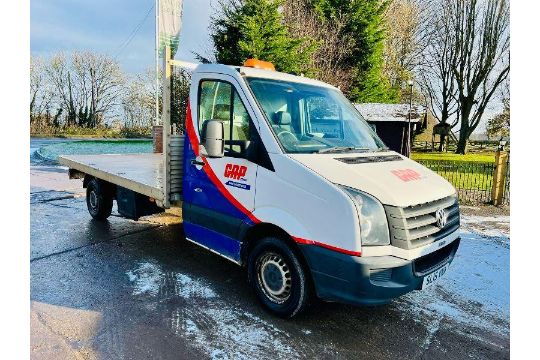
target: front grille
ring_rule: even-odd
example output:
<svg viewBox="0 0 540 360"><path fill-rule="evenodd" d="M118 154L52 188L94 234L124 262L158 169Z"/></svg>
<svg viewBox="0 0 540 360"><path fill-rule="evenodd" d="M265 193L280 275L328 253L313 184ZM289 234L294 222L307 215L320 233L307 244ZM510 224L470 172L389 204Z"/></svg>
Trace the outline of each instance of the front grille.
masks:
<svg viewBox="0 0 540 360"><path fill-rule="evenodd" d="M412 249L432 243L450 234L458 229L460 225L459 206L456 198L452 196L430 202L402 208L403 207L385 206L390 231L391 245L405 249ZM444 227L440 228L437 224L436 212L441 209L444 209L447 215L447 221Z"/></svg>
<svg viewBox="0 0 540 360"><path fill-rule="evenodd" d="M438 250L417 259L413 263L413 269L416 276L423 276L433 271L447 262L452 259L456 252L459 245L459 239L450 244Z"/></svg>

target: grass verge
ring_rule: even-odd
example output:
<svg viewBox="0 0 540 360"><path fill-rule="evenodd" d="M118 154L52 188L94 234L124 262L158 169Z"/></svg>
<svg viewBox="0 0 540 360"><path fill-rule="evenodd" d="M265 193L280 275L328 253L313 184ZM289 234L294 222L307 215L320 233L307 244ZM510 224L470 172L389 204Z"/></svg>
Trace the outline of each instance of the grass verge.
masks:
<svg viewBox="0 0 540 360"><path fill-rule="evenodd" d="M119 138L151 138L151 128L128 128L114 129L105 127L93 128L87 128L72 126L68 127L63 127L59 128L51 127L44 127L31 129L30 135L33 137L41 137L45 138L49 137L66 138L112 138L110 139Z"/></svg>
<svg viewBox="0 0 540 360"><path fill-rule="evenodd" d="M480 162L493 163L495 160L495 152L475 153L471 153L463 155L452 153L439 152L423 153L417 153L413 152L411 158L414 160L430 160L434 161L441 160L463 162Z"/></svg>

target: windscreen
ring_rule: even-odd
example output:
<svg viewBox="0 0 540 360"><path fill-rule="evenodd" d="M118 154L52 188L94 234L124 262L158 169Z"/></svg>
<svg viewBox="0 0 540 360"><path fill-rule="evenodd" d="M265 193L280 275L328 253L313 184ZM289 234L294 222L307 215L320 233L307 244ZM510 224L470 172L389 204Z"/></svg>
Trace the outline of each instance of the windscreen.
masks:
<svg viewBox="0 0 540 360"><path fill-rule="evenodd" d="M350 102L336 89L299 83L259 78L247 78L247 82L284 150L289 153L344 152L377 151L387 148Z"/></svg>

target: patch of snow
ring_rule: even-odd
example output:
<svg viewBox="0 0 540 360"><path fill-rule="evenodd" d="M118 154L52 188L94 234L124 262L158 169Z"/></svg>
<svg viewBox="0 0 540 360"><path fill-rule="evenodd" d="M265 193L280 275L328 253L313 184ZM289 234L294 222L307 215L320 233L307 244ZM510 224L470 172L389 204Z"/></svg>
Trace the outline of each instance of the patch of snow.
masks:
<svg viewBox="0 0 540 360"><path fill-rule="evenodd" d="M452 266L457 270L447 280L446 287L450 292L465 296L468 300L477 302L489 311L509 316L510 290L510 249L481 239L473 233L462 233L462 243Z"/></svg>
<svg viewBox="0 0 540 360"><path fill-rule="evenodd" d="M441 320L440 318L436 318L428 324L427 328L426 328L428 333L422 345L422 348L427 349L428 349L436 334L439 329Z"/></svg>
<svg viewBox="0 0 540 360"><path fill-rule="evenodd" d="M131 271L129 271L126 273L128 277L130 282L135 282L137 280L137 276Z"/></svg>
<svg viewBox="0 0 540 360"><path fill-rule="evenodd" d="M463 229L467 231L476 233L483 236L492 237L505 238L509 241L510 225L510 216L488 216L466 215L462 214L460 221Z"/></svg>
<svg viewBox="0 0 540 360"><path fill-rule="evenodd" d="M211 359L216 360L228 359L227 354L221 350L217 349L215 349L211 351L210 356Z"/></svg>
<svg viewBox="0 0 540 360"><path fill-rule="evenodd" d="M147 293L154 296L158 294L160 287L160 285L163 274L159 266L151 263L142 263L135 269L126 273L129 279L133 284L133 294L136 295Z"/></svg>
<svg viewBox="0 0 540 360"><path fill-rule="evenodd" d="M396 104L374 103L359 103L354 105L363 117L369 122L394 122L398 121L403 122L408 121L409 111L409 104ZM421 120L421 116L425 115L426 109L423 105L413 105L411 113L411 122L415 123Z"/></svg>
<svg viewBox="0 0 540 360"><path fill-rule="evenodd" d="M509 247L493 239L488 239L473 231L462 231L460 247L448 271L435 285L425 290L413 292L396 301L405 311L437 318L443 316L467 325L484 328L499 333L508 333L510 306Z"/></svg>
<svg viewBox="0 0 540 360"><path fill-rule="evenodd" d="M215 297L215 293L210 288L203 286L199 282L184 274L175 273L173 274L164 272L159 265L147 262L138 264L136 269L126 272L126 274L133 285L133 295L148 294L152 296L156 296L161 292L167 296L176 296L187 299L194 298L211 298Z"/></svg>
<svg viewBox="0 0 540 360"><path fill-rule="evenodd" d="M201 286L201 283L184 274L177 273L175 276L177 284L178 285L176 289L177 295L186 299L195 297L204 298L214 298L216 295L213 290L206 286Z"/></svg>
<svg viewBox="0 0 540 360"><path fill-rule="evenodd" d="M508 234L505 230L501 229L491 228L480 228L472 227L471 230L466 232L470 232L478 234L484 237L499 238L507 238Z"/></svg>
<svg viewBox="0 0 540 360"><path fill-rule="evenodd" d="M299 357L292 347L285 342L290 336L286 333L277 329L271 324L255 316L242 316L246 314L223 304L221 306L217 306L206 309L205 313L209 316L214 332L201 332L197 342L202 346L206 347L210 346L220 350L227 356L223 358L246 359L263 358L271 354L273 358L285 358L290 359Z"/></svg>
<svg viewBox="0 0 540 360"><path fill-rule="evenodd" d="M126 273L133 286L133 295L147 294L155 297L172 296L198 302L198 306L180 306L174 309L169 321L169 325L175 334L190 339L196 348L206 353L213 359L240 359L267 358L269 354L276 358L296 359L302 356L293 348L294 344L289 345L290 335L272 324L251 313L236 307L227 300L219 297L209 284L202 280L195 279L185 274L165 272L159 265L146 262L140 264L134 269Z"/></svg>
<svg viewBox="0 0 540 360"><path fill-rule="evenodd" d="M309 349L299 349L290 334L277 326L237 306L229 299L222 298L207 281L181 273L166 271L158 265L150 262L142 262L126 274L133 286L133 295L144 294L159 298L175 296L197 305L192 307L181 304L173 310L168 322L174 334L190 339L193 345L213 359L239 359L268 358L269 354L274 358L295 358L310 357ZM464 216L466 224L461 232L461 245L448 271L434 286L422 291L416 291L394 301L404 318L411 318L426 326L427 334L422 346L428 349L436 335L445 318L452 320L451 324L462 324L468 328L479 328L505 335L509 334L509 303L510 299L509 258L509 238L499 234L495 237L486 235L489 231L479 231L471 225L475 224L489 227L481 218ZM506 224L510 220L504 217L493 217L497 223ZM301 329L302 334L311 335L311 330ZM463 327L458 326L453 330L461 332ZM476 336L467 332L466 336ZM331 352L332 348L324 347Z"/></svg>
<svg viewBox="0 0 540 360"><path fill-rule="evenodd" d="M200 330L196 324L192 320L188 319L186 319L185 324L186 335L194 335L201 331Z"/></svg>
<svg viewBox="0 0 540 360"><path fill-rule="evenodd" d="M467 224L482 224L488 222L493 222L503 224L509 224L510 222L510 216L489 216L467 215L463 215L462 213L461 218L462 223Z"/></svg>

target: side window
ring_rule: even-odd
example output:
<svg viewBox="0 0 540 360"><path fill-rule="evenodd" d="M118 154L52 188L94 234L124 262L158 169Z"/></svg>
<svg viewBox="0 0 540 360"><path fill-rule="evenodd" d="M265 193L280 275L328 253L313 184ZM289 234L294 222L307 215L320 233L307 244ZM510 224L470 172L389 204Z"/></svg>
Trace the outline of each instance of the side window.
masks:
<svg viewBox="0 0 540 360"><path fill-rule="evenodd" d="M204 81L200 83L199 93L200 91L199 110L199 131L201 131L205 122L209 120L222 120L224 123L226 129L230 121L231 103L231 94L232 88L230 84L228 83L217 81ZM225 131L225 136L228 136L227 131Z"/></svg>
<svg viewBox="0 0 540 360"><path fill-rule="evenodd" d="M237 92L233 90L233 112L232 116L233 120L231 124L231 148L234 153L244 153L250 139L250 128L251 120L249 115L242 101Z"/></svg>
<svg viewBox="0 0 540 360"><path fill-rule="evenodd" d="M244 156L250 140L250 133L252 124L251 119L240 97L231 84L226 82L213 80L205 80L200 83L199 91L200 95L199 102L199 131L202 131L204 123L209 120L220 120L224 122L225 156Z"/></svg>

